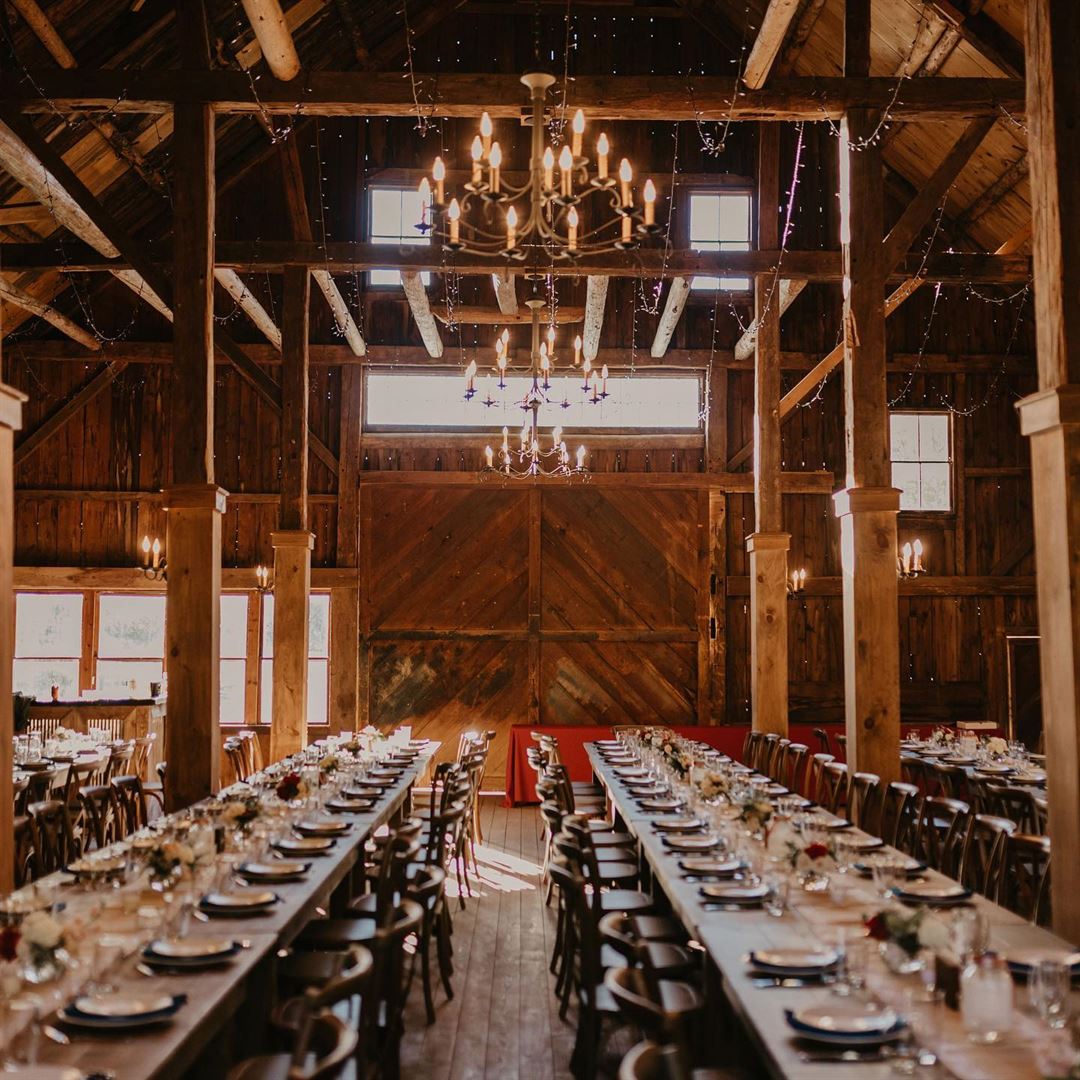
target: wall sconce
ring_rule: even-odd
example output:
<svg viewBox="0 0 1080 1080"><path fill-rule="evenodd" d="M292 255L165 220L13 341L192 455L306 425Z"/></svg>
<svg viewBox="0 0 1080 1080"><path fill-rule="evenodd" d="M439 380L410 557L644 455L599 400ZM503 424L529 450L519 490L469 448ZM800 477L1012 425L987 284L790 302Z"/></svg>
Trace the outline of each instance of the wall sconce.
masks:
<svg viewBox="0 0 1080 1080"><path fill-rule="evenodd" d="M807 578L807 572L805 568L793 571L787 585L787 590L789 599L794 599L801 595L804 591Z"/></svg>
<svg viewBox="0 0 1080 1080"><path fill-rule="evenodd" d="M255 567L256 585L257 590L261 595L273 592L273 585L270 567L261 564Z"/></svg>
<svg viewBox="0 0 1080 1080"><path fill-rule="evenodd" d="M149 536L144 535L141 545L143 558L142 565L138 567L147 579L157 581L167 581L166 561L163 555L162 543L156 536L151 543Z"/></svg>
<svg viewBox="0 0 1080 1080"><path fill-rule="evenodd" d="M914 578L926 572L922 562L923 548L922 541L917 538L912 542L905 542L898 557L898 577L903 578Z"/></svg>

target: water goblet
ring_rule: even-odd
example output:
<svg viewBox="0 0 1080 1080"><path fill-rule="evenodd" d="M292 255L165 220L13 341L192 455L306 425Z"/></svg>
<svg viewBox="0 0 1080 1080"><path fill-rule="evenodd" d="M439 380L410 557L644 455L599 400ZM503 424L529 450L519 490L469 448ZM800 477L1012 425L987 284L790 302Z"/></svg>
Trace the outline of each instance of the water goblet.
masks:
<svg viewBox="0 0 1080 1080"><path fill-rule="evenodd" d="M767 915L776 918L781 918L787 913L790 891L790 877L778 869L764 875L763 882L768 891L763 902L763 907Z"/></svg>
<svg viewBox="0 0 1080 1080"><path fill-rule="evenodd" d="M1028 999L1037 1014L1051 1029L1064 1028L1069 1018L1069 997L1071 986L1071 972L1067 965L1055 959L1045 958L1037 962L1029 973L1028 984Z"/></svg>

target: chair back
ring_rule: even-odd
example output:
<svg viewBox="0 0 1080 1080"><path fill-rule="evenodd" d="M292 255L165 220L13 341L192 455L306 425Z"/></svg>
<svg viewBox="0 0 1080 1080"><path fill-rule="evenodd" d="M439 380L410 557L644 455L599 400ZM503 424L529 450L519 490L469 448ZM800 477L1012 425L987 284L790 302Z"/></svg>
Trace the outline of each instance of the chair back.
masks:
<svg viewBox="0 0 1080 1080"><path fill-rule="evenodd" d="M1032 835L1044 834L1043 822L1035 795L1027 789L992 783L986 783L983 788L983 809L985 813L1010 819L1017 824L1019 832Z"/></svg>
<svg viewBox="0 0 1080 1080"><path fill-rule="evenodd" d="M810 759L808 763L805 782L805 796L815 802L823 802L826 794L824 769L827 765L835 760L831 754L823 753L815 753Z"/></svg>
<svg viewBox="0 0 1080 1080"><path fill-rule="evenodd" d="M144 827L147 823L147 813L146 800L141 781L138 775L134 775L115 777L111 782L116 807L118 823L118 838L123 838Z"/></svg>
<svg viewBox="0 0 1080 1080"><path fill-rule="evenodd" d="M767 774L775 749L780 737L777 733L770 732L764 734L762 740L758 745L756 758L752 765L756 771Z"/></svg>
<svg viewBox="0 0 1080 1080"><path fill-rule="evenodd" d="M222 745L235 782L245 782L248 776L247 756L242 742L238 738L230 737Z"/></svg>
<svg viewBox="0 0 1080 1080"><path fill-rule="evenodd" d="M785 737L779 737L771 746L769 759L763 771L779 782L781 764L785 757L787 748L790 744L790 740Z"/></svg>
<svg viewBox="0 0 1080 1080"><path fill-rule="evenodd" d="M157 738L157 732L150 732L145 735L137 737L133 740L134 752L132 772L143 780L150 780L148 771L150 755Z"/></svg>
<svg viewBox="0 0 1080 1080"><path fill-rule="evenodd" d="M835 814L843 814L847 810L849 794L849 780L847 764L833 760L825 764L823 771L823 793L820 801L825 808Z"/></svg>
<svg viewBox="0 0 1080 1080"><path fill-rule="evenodd" d="M53 792L53 787L59 771L55 768L44 768L35 770L29 774L27 800L28 805L49 800Z"/></svg>
<svg viewBox="0 0 1080 1080"><path fill-rule="evenodd" d="M14 778L12 785L14 808L14 812L16 816L25 814L26 807L29 801L29 787L30 781L29 776L23 775Z"/></svg>
<svg viewBox="0 0 1080 1080"><path fill-rule="evenodd" d="M876 774L864 772L857 772L851 775L848 802L848 816L856 826L867 832L876 834L880 827L880 806L881 790L880 777Z"/></svg>
<svg viewBox="0 0 1080 1080"><path fill-rule="evenodd" d="M445 812L432 815L428 822L428 833L423 862L445 868L448 860L455 852L457 835L465 816L465 802L459 801L451 804Z"/></svg>
<svg viewBox="0 0 1080 1080"><path fill-rule="evenodd" d="M928 778L937 782L940 794L948 798L960 799L972 804L966 772L962 766L950 765L943 762L936 761L931 763L928 769Z"/></svg>
<svg viewBox="0 0 1080 1080"><path fill-rule="evenodd" d="M32 877L39 878L61 869L69 862L81 855L81 849L76 840L67 808L60 799L29 804L28 813L32 824L33 846Z"/></svg>
<svg viewBox="0 0 1080 1080"><path fill-rule="evenodd" d="M375 961L368 995L362 1003L360 1025L365 1055L378 1054L379 1075L397 1077L401 1038L404 1030L403 1018L411 966L406 957L405 941L408 937L419 934L424 910L414 901L406 899L400 902L385 925L377 928L368 946Z"/></svg>
<svg viewBox="0 0 1080 1080"><path fill-rule="evenodd" d="M778 767L776 779L792 791L797 791L801 789L803 781L803 772L809 750L809 745L791 742L785 747L784 754Z"/></svg>
<svg viewBox="0 0 1080 1080"><path fill-rule="evenodd" d="M27 814L15 816L14 823L14 886L19 888L26 884L31 878L34 862L34 842L31 818Z"/></svg>
<svg viewBox="0 0 1080 1080"><path fill-rule="evenodd" d="M271 1067L262 1072L259 1059L253 1060L251 1070L241 1067L237 1074L244 1080L270 1080L271 1076L286 1076L288 1080L333 1080L342 1074L355 1055L359 1041L358 1033L345 1021L328 1010L317 1012L311 1003L318 991L308 990L305 996L306 1005L298 1027L287 1072L283 1073Z"/></svg>
<svg viewBox="0 0 1080 1080"><path fill-rule="evenodd" d="M69 808L77 807L79 802L79 790L84 787L97 786L104 783L106 764L97 759L89 761L81 761L77 759L68 765L68 773L63 792L62 799Z"/></svg>
<svg viewBox="0 0 1080 1080"><path fill-rule="evenodd" d="M743 756L743 763L752 768L756 768L756 762L758 758L760 750L765 738L765 733L758 731L752 730L748 732L744 741Z"/></svg>
<svg viewBox="0 0 1080 1080"><path fill-rule="evenodd" d="M812 734L818 742L819 748L819 752L826 754L831 754L830 738L828 732L823 728L814 728Z"/></svg>
<svg viewBox="0 0 1080 1080"><path fill-rule="evenodd" d="M1006 841L1008 837L1018 831L1017 824L1006 818L984 814L975 814L970 817L961 859L959 879L964 886L980 893L992 900L996 900L1000 893L1004 874Z"/></svg>
<svg viewBox="0 0 1080 1080"><path fill-rule="evenodd" d="M97 785L80 788L79 795L84 850L92 846L98 849L105 847L119 839L118 814L112 787L108 785Z"/></svg>
<svg viewBox="0 0 1080 1080"><path fill-rule="evenodd" d="M619 1066L617 1080L692 1080L692 1074L680 1060L677 1047L671 1046L662 1046L648 1039L635 1045L623 1058Z"/></svg>
<svg viewBox="0 0 1080 1080"><path fill-rule="evenodd" d="M970 809L969 803L936 795L924 799L919 820L919 856L931 867L948 876L955 877L958 872Z"/></svg>
<svg viewBox="0 0 1080 1080"><path fill-rule="evenodd" d="M916 785L894 780L883 788L878 833L886 844L910 854L915 853L921 795Z"/></svg>
<svg viewBox="0 0 1080 1080"><path fill-rule="evenodd" d="M1048 836L1015 833L1007 837L1005 845L1005 868L997 901L1018 915L1036 925L1049 926L1051 913L1050 879L1051 842Z"/></svg>
<svg viewBox="0 0 1080 1080"><path fill-rule="evenodd" d="M104 782L108 784L115 775L129 775L132 771L135 748L133 740L112 744L110 756L105 772Z"/></svg>

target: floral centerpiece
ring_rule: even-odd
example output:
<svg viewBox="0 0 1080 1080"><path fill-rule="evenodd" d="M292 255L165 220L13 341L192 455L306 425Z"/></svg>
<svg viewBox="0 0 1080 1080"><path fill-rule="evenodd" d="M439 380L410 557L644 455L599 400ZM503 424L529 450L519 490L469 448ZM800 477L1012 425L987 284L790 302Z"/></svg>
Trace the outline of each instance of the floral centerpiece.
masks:
<svg viewBox="0 0 1080 1080"><path fill-rule="evenodd" d="M793 871L798 874L800 883L805 891L814 892L827 890L830 882L829 875L836 870L835 845L830 841L813 839L808 842L799 836L798 840L787 842L787 859Z"/></svg>
<svg viewBox="0 0 1080 1080"><path fill-rule="evenodd" d="M999 737L989 737L986 742L986 749L989 754L996 756L1005 756L1008 752L1008 744L1005 738Z"/></svg>
<svg viewBox="0 0 1080 1080"><path fill-rule="evenodd" d="M194 851L188 844L174 840L166 840L148 848L146 854L146 865L151 882L158 885L165 885L174 881L194 866L196 861Z"/></svg>
<svg viewBox="0 0 1080 1080"><path fill-rule="evenodd" d="M769 800L758 794L750 792L737 803L739 820L745 824L752 833L765 833L767 838L768 827L773 815L773 806Z"/></svg>
<svg viewBox="0 0 1080 1080"><path fill-rule="evenodd" d="M950 746L955 740L955 734L952 730L945 728L937 728L932 733L929 740L932 745L939 747Z"/></svg>
<svg viewBox="0 0 1080 1080"><path fill-rule="evenodd" d="M246 830L257 820L261 813L261 807L258 797L253 794L247 794L242 797L231 799L225 804L222 816L225 823L241 830Z"/></svg>
<svg viewBox="0 0 1080 1080"><path fill-rule="evenodd" d="M328 753L319 761L318 765L321 777L325 778L330 776L339 770L341 766L341 762L337 755L333 753Z"/></svg>
<svg viewBox="0 0 1080 1080"><path fill-rule="evenodd" d="M728 779L725 775L714 770L705 770L698 782L698 787L703 798L707 800L716 800L728 794L730 786Z"/></svg>
<svg viewBox="0 0 1080 1080"><path fill-rule="evenodd" d="M23 962L23 978L31 983L43 983L57 978L66 967L70 958L65 947L67 943L64 927L50 912L42 910L29 913L18 928L9 927L4 930L4 956L13 951L13 957Z"/></svg>
<svg viewBox="0 0 1080 1080"><path fill-rule="evenodd" d="M883 909L864 921L869 938L877 941L886 964L899 973L906 973L917 969L914 960L917 953L924 948L937 953L947 948L950 940L949 928L939 917L926 908L910 909L898 907Z"/></svg>
<svg viewBox="0 0 1080 1080"><path fill-rule="evenodd" d="M308 795L308 787L298 771L291 771L282 776L275 787L275 792L282 801L288 802L304 798Z"/></svg>

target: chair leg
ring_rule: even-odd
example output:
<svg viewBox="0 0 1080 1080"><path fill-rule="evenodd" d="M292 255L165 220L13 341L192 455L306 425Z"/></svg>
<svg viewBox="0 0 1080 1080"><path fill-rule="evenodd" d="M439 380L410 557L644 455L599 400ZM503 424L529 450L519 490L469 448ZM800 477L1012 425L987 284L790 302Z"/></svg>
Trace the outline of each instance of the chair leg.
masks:
<svg viewBox="0 0 1080 1080"><path fill-rule="evenodd" d="M446 928L448 924L448 915L444 914L444 918L442 922L442 929L436 934L437 955L442 983L448 999L453 999L454 995L450 979L453 972L453 965L451 959L451 947Z"/></svg>
<svg viewBox="0 0 1080 1080"><path fill-rule="evenodd" d="M430 956L431 934L431 913L425 913L423 926L420 936L419 946L421 954L421 974L426 1015L428 1026L432 1025L435 1021L435 1013L431 983Z"/></svg>

